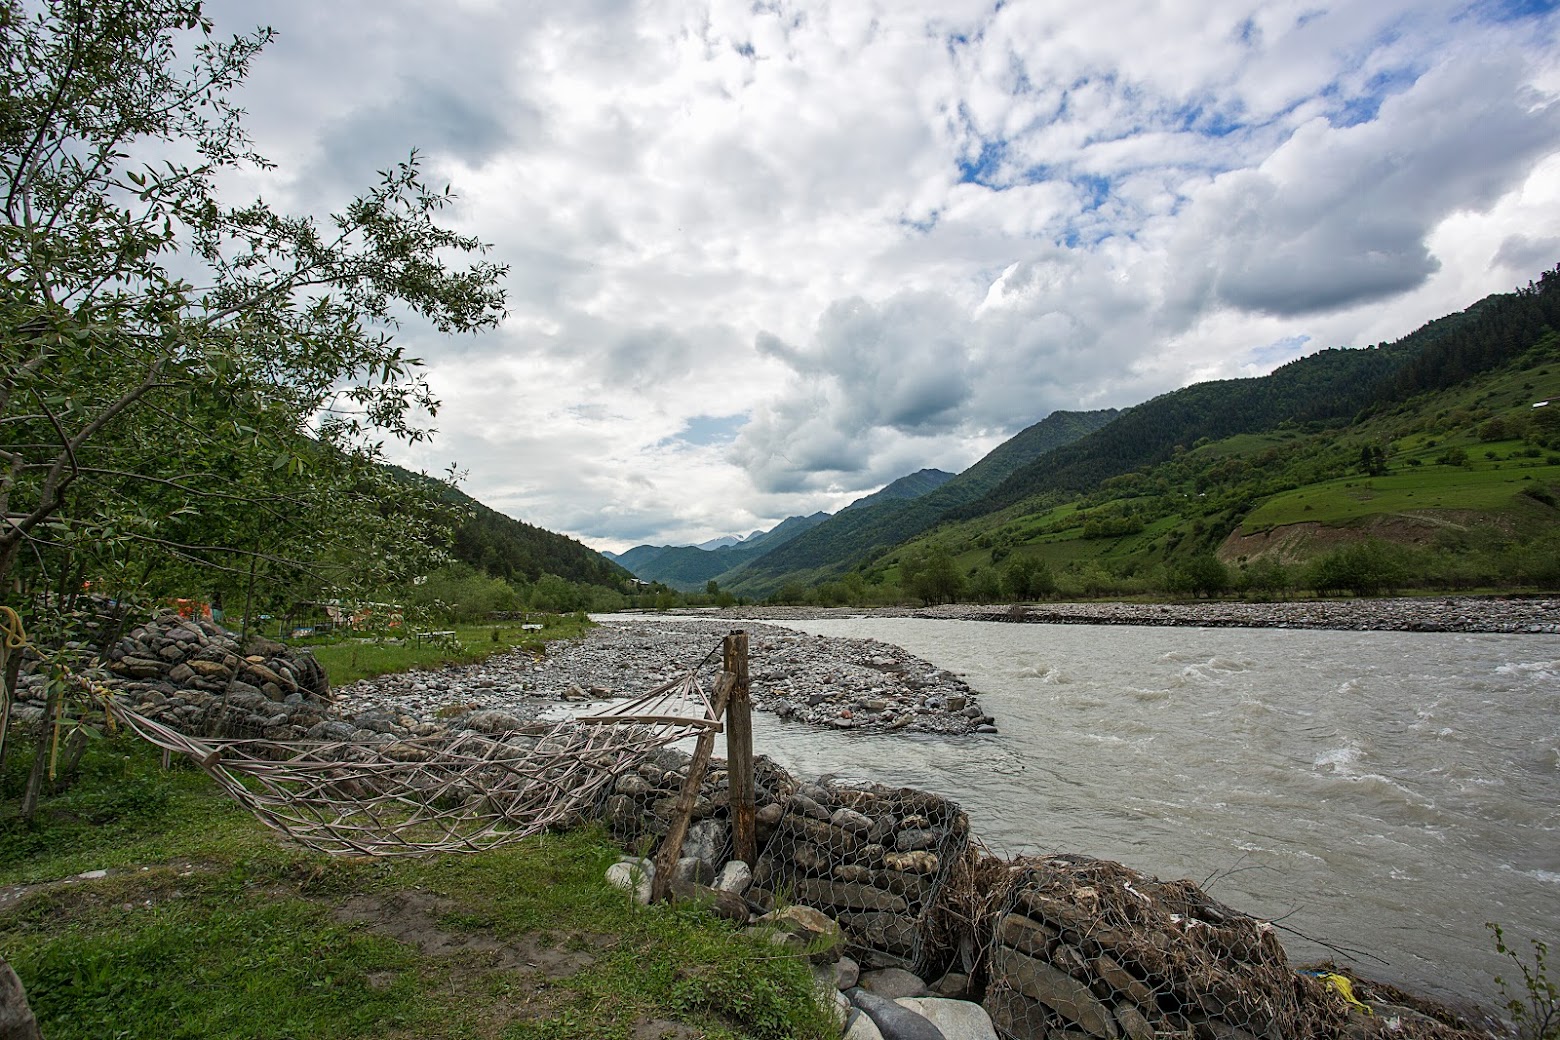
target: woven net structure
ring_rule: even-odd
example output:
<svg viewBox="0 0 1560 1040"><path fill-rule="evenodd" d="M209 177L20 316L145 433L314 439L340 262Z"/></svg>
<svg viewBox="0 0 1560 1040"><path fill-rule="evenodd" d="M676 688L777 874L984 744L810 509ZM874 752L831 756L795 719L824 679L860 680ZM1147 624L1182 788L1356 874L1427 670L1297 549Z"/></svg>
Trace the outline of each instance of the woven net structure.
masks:
<svg viewBox="0 0 1560 1040"><path fill-rule="evenodd" d="M192 736L139 713L109 696L106 709L132 732L163 749L190 757L230 795L267 825L306 847L330 854L383 856L482 851L590 817L616 778L653 751L700 730L720 727L695 669L643 695L592 715L492 735L465 730L377 743L353 741L286 741Z"/></svg>

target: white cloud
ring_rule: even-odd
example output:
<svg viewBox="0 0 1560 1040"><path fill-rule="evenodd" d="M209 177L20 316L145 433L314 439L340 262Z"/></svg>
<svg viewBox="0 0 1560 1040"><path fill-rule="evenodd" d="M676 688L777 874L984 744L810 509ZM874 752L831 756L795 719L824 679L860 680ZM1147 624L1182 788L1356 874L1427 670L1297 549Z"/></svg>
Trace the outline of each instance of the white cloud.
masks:
<svg viewBox="0 0 1560 1040"><path fill-rule="evenodd" d="M422 5L405 0L273 1L263 13L282 33L242 97L262 151L282 162L277 174L243 180L298 209L324 209L416 144L461 197L455 216L510 264L510 321L482 339L449 342L408 330L445 402L437 441L403 457L434 469L457 459L477 497L518 517L609 548L742 532L848 501L922 465L956 470L1052 409L1130 404L1194 379L1262 372L1294 349L1384 340L1553 265L1560 225L1557 14L1499 22L1457 0L1333 4L1223 0L1194 6L1090 1L998 4L960 0L827 4L813 0ZM218 31L238 31L256 18L250 4L217 0ZM696 417L721 417L720 436L703 436Z"/></svg>

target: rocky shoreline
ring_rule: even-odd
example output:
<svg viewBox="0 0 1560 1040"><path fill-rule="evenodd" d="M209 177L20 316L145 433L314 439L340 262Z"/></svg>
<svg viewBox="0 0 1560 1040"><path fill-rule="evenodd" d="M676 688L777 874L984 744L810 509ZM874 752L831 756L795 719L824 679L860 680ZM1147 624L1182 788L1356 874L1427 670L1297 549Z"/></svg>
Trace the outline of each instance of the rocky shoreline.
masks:
<svg viewBox="0 0 1560 1040"><path fill-rule="evenodd" d="M771 607L730 608L722 616L784 621L853 616L905 617L1054 624L1277 628L1359 631L1487 633L1498 634L1560 634L1560 597L1439 597L1431 598L1351 599L1272 602L1219 601L1173 603L1079 602L979 605L960 604L929 607L841 608Z"/></svg>
<svg viewBox="0 0 1560 1040"><path fill-rule="evenodd" d="M554 716L559 702L597 702L641 695L719 653L720 639L735 628L747 630L754 667L750 680L754 707L786 719L834 729L954 735L997 732L992 718L984 713L974 692L960 678L890 644L879 641L818 637L758 623L683 617L642 617L610 616L579 641L552 644L540 658L523 653L497 655L480 664L385 676L344 685L334 690L335 715L369 725L386 715L427 724L439 719L484 728Z"/></svg>

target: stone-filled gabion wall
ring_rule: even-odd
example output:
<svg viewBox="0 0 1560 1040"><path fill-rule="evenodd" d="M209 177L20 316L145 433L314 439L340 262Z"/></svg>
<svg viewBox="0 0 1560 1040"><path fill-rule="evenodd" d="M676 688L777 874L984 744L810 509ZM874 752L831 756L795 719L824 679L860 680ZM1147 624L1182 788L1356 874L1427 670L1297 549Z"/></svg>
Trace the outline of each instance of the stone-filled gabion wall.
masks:
<svg viewBox="0 0 1560 1040"><path fill-rule="evenodd" d="M1291 967L1271 925L1224 906L1188 880L1165 882L1114 862L1075 855L1002 859L970 842L968 819L957 805L935 794L834 780L800 781L761 755L755 762L759 855L741 902L756 912L793 904L821 911L840 924L846 952L864 968L907 968L923 979L964 980L957 994L983 1003L1000 1035L1013 1040L1474 1040L1481 1035L1443 1009L1384 1002L1358 982L1374 1013L1352 1010L1337 992ZM683 753L663 748L618 779L600 808L624 848L648 857L667 830L690 759ZM700 790L675 880L709 883L731 854L726 765L716 759Z"/></svg>
<svg viewBox="0 0 1560 1040"><path fill-rule="evenodd" d="M931 908L939 886L966 847L969 829L967 816L951 800L920 791L826 779L799 785L787 801L773 837L763 848L754 871L755 900L777 899L818 908L838 919L846 937L848 951L865 968L902 967L930 977L946 958L927 941Z"/></svg>
<svg viewBox="0 0 1560 1040"><path fill-rule="evenodd" d="M1163 882L1121 865L1078 855L1016 862L1016 881L995 921L985 1004L995 1023L1012 1038L1038 1038L1078 1034L1099 1038L1212 1037L1222 1040L1284 1040L1337 1035L1344 1018L1320 991L1320 984L1294 973L1271 926L1217 903L1189 881Z"/></svg>
<svg viewBox="0 0 1560 1040"><path fill-rule="evenodd" d="M148 716L162 718L188 732L209 736L253 737L280 740L300 739L311 729L323 725L330 698L329 683L322 668L309 653L295 651L268 640L252 639L247 647L241 647L237 636L211 621L169 614L133 629L106 651L107 667L118 695Z"/></svg>
<svg viewBox="0 0 1560 1040"><path fill-rule="evenodd" d="M759 853L746 899L761 912L792 902L821 910L840 922L850 954L866 968L905 967L927 974L944 958L926 940L931 907L938 887L967 846L968 818L950 800L923 792L826 779L813 783L801 783L762 755L756 760L755 783ZM652 753L638 768L619 778L603 809L606 822L625 847L653 851L649 838L666 834L688 766L688 756L672 749ZM720 863L731 853L725 764L717 759L700 791L684 852L685 871L698 871L695 862ZM682 879L709 882L695 874Z"/></svg>

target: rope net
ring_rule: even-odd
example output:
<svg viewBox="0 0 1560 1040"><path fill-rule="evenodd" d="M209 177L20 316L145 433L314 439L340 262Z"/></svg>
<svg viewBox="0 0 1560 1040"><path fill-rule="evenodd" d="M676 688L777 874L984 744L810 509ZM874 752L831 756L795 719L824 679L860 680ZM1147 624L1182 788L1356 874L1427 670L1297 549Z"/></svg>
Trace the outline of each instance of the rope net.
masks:
<svg viewBox="0 0 1560 1040"><path fill-rule="evenodd" d="M483 851L589 817L617 777L653 751L699 730L718 726L695 669L631 701L588 716L491 735L464 730L376 743L355 741L277 741L249 738L195 737L135 711L111 696L105 699L107 710L131 731L162 749L190 757L231 796L267 825L306 847L330 854L384 856Z"/></svg>

